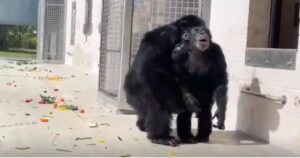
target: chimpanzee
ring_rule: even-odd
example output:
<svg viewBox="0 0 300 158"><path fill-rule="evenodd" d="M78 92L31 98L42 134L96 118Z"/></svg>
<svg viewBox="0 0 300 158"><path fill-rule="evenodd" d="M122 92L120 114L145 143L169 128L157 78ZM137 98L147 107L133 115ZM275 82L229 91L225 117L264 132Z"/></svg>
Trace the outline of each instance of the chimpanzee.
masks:
<svg viewBox="0 0 300 158"><path fill-rule="evenodd" d="M213 42L211 38L211 34L208 28L204 26L199 26L195 27L192 27L183 32L182 36L182 40L175 48L172 53L173 67L175 71L176 81L179 85L185 105L188 107L197 107L201 109L197 114L198 120L198 134L195 139L191 132L191 117L192 113L190 110L183 113L179 113L177 119L177 129L180 139L184 142L189 143L193 143L197 141L203 142L207 142L212 129L212 120L211 109L215 98L218 107L214 117L218 117L218 123L214 127L221 129L225 128L224 124L227 100L227 85L228 83L225 57L219 45Z"/></svg>
<svg viewBox="0 0 300 158"><path fill-rule="evenodd" d="M136 111L138 116L137 125L141 131L146 131L152 143L175 146L179 143L175 138L170 135L170 126L172 115L172 113L180 113L189 111L180 96L181 91L177 83L174 78L174 73L172 65L172 51L181 40L182 33L189 28L205 26L205 22L200 18L194 15L187 15L171 23L157 28L145 34L142 40L137 54L134 61L129 70L125 78L124 87L128 104L132 106Z"/></svg>

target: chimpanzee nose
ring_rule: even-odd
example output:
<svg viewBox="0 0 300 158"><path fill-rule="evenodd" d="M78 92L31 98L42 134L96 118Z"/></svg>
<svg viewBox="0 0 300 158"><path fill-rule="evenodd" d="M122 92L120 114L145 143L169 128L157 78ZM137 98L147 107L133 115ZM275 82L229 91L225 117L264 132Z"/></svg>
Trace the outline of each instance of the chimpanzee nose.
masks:
<svg viewBox="0 0 300 158"><path fill-rule="evenodd" d="M200 34L202 35L206 34L205 30L201 29L203 30L200 30Z"/></svg>

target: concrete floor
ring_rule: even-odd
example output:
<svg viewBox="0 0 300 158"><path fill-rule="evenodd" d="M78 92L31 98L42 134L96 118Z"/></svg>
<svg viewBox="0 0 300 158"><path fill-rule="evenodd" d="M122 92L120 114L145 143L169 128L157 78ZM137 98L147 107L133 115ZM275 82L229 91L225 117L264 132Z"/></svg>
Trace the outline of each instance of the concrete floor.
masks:
<svg viewBox="0 0 300 158"><path fill-rule="evenodd" d="M135 126L135 115L115 115L99 105L97 102L97 82L98 80L96 75L87 74L82 70L70 67L59 65L19 65L2 61L0 63L0 156L162 156L160 157L169 156L297 156L290 152L279 148L253 139L238 132L232 131L213 131L210 144L183 145L176 147L169 147L151 144L146 138L145 133L139 132ZM85 110L85 113L69 111L64 111L54 108L50 105L42 105L38 104L40 94L46 94L60 98L64 98L67 104L74 104ZM53 81L45 78L46 75L59 75L65 78L59 81ZM49 118L49 122L45 123L39 122L42 116ZM99 126L95 128L89 127L89 122L96 122ZM27 99L32 99L31 104L23 101Z"/></svg>

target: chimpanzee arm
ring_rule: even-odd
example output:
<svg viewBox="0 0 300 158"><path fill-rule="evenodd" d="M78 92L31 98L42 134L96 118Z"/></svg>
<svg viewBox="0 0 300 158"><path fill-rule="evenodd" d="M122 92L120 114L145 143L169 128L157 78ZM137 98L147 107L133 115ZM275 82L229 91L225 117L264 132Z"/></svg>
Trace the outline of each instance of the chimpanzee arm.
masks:
<svg viewBox="0 0 300 158"><path fill-rule="evenodd" d="M189 57L189 52L188 45L185 43L179 43L175 48L172 53L173 67L176 75L176 80L180 88L182 95L183 100L188 111L193 112L198 112L201 110L200 107L199 103L196 97L194 97L194 96L190 90L189 84L187 79L188 77L188 73L186 72L185 65Z"/></svg>
<svg viewBox="0 0 300 158"><path fill-rule="evenodd" d="M225 121L227 106L227 102L228 98L227 94L228 90L228 84L227 67L224 55L221 48L216 44L214 44L214 49L216 64L217 71L216 84L217 87L215 91L214 97L216 102L217 108L217 109L213 117L213 119L216 118L218 119L217 123L214 127L222 130L225 129Z"/></svg>

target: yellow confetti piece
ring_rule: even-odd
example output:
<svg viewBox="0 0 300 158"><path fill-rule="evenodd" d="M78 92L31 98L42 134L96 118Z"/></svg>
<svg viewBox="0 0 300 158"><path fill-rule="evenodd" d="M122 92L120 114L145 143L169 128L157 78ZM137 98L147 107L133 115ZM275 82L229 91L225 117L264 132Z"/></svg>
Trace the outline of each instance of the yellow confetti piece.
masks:
<svg viewBox="0 0 300 158"><path fill-rule="evenodd" d="M46 78L48 79L46 80L55 81L61 81L63 78L59 76L51 76Z"/></svg>
<svg viewBox="0 0 300 158"><path fill-rule="evenodd" d="M97 142L100 144L105 144L106 143L105 140L101 139Z"/></svg>
<svg viewBox="0 0 300 158"><path fill-rule="evenodd" d="M68 107L66 106L61 106L60 105L59 110L64 110L62 111L67 110L68 110Z"/></svg>
<svg viewBox="0 0 300 158"><path fill-rule="evenodd" d="M137 138L133 138L134 141L139 141L139 139Z"/></svg>
<svg viewBox="0 0 300 158"><path fill-rule="evenodd" d="M169 154L167 155L172 156L177 156L177 153L175 152L169 152Z"/></svg>

